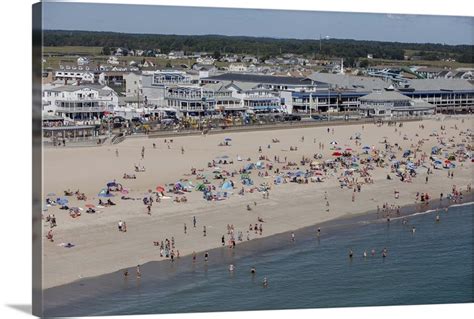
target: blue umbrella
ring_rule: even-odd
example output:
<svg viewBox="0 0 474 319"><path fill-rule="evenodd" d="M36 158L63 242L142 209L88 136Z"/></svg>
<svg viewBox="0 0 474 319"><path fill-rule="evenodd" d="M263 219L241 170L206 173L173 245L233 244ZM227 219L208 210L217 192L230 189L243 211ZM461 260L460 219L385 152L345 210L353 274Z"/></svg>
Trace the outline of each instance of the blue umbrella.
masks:
<svg viewBox="0 0 474 319"><path fill-rule="evenodd" d="M113 197L114 195L110 193L107 193L107 189L103 189L99 192L98 196L101 197Z"/></svg>
<svg viewBox="0 0 474 319"><path fill-rule="evenodd" d="M228 137L224 138L224 141L232 141L232 139Z"/></svg>
<svg viewBox="0 0 474 319"><path fill-rule="evenodd" d="M116 186L116 182L114 181L110 182L108 182L107 185L107 187L112 187Z"/></svg>
<svg viewBox="0 0 474 319"><path fill-rule="evenodd" d="M63 198L57 198L56 202L61 205L65 205L69 202L67 198L61 197Z"/></svg>
<svg viewBox="0 0 474 319"><path fill-rule="evenodd" d="M366 150L370 150L370 147L369 146L365 146L361 149Z"/></svg>

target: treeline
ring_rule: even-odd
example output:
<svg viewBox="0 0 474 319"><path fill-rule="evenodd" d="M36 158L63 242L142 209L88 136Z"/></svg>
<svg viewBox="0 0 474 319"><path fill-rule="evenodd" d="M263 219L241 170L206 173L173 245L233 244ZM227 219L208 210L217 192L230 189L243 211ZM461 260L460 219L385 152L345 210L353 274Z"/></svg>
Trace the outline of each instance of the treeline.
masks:
<svg viewBox="0 0 474 319"><path fill-rule="evenodd" d="M227 54L242 54L255 55L259 57L272 57L287 53L299 54L311 58L341 57L349 60L354 60L367 57L367 54L372 54L374 58L398 60L404 60L405 50L411 50L413 55L427 56L430 60L453 58L460 62L473 63L473 45L455 45L407 43L334 39L313 40L283 39L256 37L209 35L192 36L186 35L169 35L131 34L107 32L75 31L45 30L44 35L44 46L93 46L111 49L120 47L125 48L147 50L159 49L166 54L174 50L189 52L218 52L222 55Z"/></svg>

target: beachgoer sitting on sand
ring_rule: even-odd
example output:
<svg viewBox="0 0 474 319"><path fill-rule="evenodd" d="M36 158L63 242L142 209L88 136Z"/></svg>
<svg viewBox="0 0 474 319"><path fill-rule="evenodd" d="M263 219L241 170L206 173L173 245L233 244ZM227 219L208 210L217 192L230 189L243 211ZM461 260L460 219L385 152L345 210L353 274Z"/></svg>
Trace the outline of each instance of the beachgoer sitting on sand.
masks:
<svg viewBox="0 0 474 319"><path fill-rule="evenodd" d="M86 213L96 213L96 210L90 207L90 208L87 209Z"/></svg>
<svg viewBox="0 0 474 319"><path fill-rule="evenodd" d="M264 222L263 218L259 217L258 218L258 222L262 222L263 223Z"/></svg>
<svg viewBox="0 0 474 319"><path fill-rule="evenodd" d="M109 199L108 198L107 203L108 205L112 206L117 205Z"/></svg>
<svg viewBox="0 0 474 319"><path fill-rule="evenodd" d="M52 230L49 230L46 236L46 238L52 242L54 242Z"/></svg>
<svg viewBox="0 0 474 319"><path fill-rule="evenodd" d="M253 210L252 209L248 203L247 205L247 210L249 211Z"/></svg>

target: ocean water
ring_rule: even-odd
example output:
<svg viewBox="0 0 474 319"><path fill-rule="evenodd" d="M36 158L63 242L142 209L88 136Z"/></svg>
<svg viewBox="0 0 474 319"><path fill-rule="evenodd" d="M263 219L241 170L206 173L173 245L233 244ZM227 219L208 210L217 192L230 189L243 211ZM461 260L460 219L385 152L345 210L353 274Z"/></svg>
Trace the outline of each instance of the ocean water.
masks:
<svg viewBox="0 0 474 319"><path fill-rule="evenodd" d="M134 270L130 279L124 280L119 272L48 290L44 294L47 316L71 316L223 311L365 306L399 305L473 302L473 227L474 205L470 203L451 207L447 213L440 211L441 222L435 222L436 212L432 211L410 214L408 218L408 225L403 225L401 219L394 219L389 224L374 217L354 219L340 223L324 224L318 241L314 226L296 232L296 241L292 243L287 233L238 245L235 252L227 247L211 251L208 265L200 259L194 266L189 258L181 258L178 263L164 262L149 263L142 267L142 279L134 279ZM386 246L389 255L383 259L381 251ZM262 284L263 277L267 277L269 285L265 289ZM227 266L232 262L235 266L235 271L230 273ZM256 267L256 276L249 273L252 266ZM355 253L351 260L348 256L349 248ZM371 256L371 249L376 249L376 256ZM368 252L368 258L363 258L363 250ZM411 233L414 225L417 232Z"/></svg>

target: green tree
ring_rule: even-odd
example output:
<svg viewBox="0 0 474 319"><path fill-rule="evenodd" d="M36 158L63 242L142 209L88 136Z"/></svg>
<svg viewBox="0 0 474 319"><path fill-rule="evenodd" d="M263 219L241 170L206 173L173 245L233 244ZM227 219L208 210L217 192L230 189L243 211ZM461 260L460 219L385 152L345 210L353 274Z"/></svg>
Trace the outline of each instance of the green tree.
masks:
<svg viewBox="0 0 474 319"><path fill-rule="evenodd" d="M219 60L221 56L220 52L216 50L215 52L214 50L213 57L214 59Z"/></svg>
<svg viewBox="0 0 474 319"><path fill-rule="evenodd" d="M369 61L366 59L364 59L360 61L359 66L361 68L367 68L369 65Z"/></svg>
<svg viewBox="0 0 474 319"><path fill-rule="evenodd" d="M111 50L110 47L103 47L102 50L101 54L103 55L107 55L107 56L111 54Z"/></svg>

